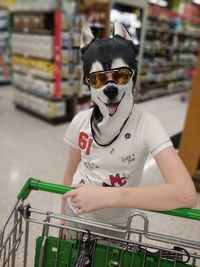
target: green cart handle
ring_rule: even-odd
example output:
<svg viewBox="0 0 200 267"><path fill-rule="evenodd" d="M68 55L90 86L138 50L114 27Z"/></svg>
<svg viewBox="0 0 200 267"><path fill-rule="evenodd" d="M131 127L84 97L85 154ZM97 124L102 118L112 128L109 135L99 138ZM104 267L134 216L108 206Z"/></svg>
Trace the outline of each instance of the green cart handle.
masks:
<svg viewBox="0 0 200 267"><path fill-rule="evenodd" d="M17 197L20 200L25 200L28 196L32 190L36 190L45 191L58 194L63 194L75 188L62 185L51 183L44 182L33 178L29 178L24 185L19 193ZM200 220L200 210L194 209L180 208L182 209L178 209L169 211L159 211L158 213L179 217L196 220Z"/></svg>
<svg viewBox="0 0 200 267"><path fill-rule="evenodd" d="M36 191L40 190L41 191L45 191L58 194L62 194L61 195L75 188L52 183L44 182L42 181L31 177L31 178L28 179L22 188L17 197L17 199L21 200L25 200L29 195L32 190L36 190Z"/></svg>

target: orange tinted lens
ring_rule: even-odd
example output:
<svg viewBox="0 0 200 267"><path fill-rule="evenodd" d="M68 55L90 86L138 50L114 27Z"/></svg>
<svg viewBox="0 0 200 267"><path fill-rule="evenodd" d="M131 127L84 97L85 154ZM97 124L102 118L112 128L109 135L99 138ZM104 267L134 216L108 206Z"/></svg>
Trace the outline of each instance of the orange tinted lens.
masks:
<svg viewBox="0 0 200 267"><path fill-rule="evenodd" d="M96 84L97 83L96 78L96 74L91 74L88 79L90 86L94 87Z"/></svg>
<svg viewBox="0 0 200 267"><path fill-rule="evenodd" d="M106 83L107 79L105 74L103 73L94 73L90 75L88 81L89 79L89 83L91 87L95 88L99 88L101 87Z"/></svg>
<svg viewBox="0 0 200 267"><path fill-rule="evenodd" d="M88 79L89 85L94 88L98 89L105 85L109 78L107 77L108 75L108 73L112 75L112 80L116 83L120 85L125 84L129 81L132 75L132 73L129 69L125 69L121 68L123 69L118 69L105 72L99 72L91 74Z"/></svg>
<svg viewBox="0 0 200 267"><path fill-rule="evenodd" d="M120 84L125 84L130 80L132 73L130 70L126 69L121 69L117 70L114 70L112 74L113 79L116 83L122 85Z"/></svg>

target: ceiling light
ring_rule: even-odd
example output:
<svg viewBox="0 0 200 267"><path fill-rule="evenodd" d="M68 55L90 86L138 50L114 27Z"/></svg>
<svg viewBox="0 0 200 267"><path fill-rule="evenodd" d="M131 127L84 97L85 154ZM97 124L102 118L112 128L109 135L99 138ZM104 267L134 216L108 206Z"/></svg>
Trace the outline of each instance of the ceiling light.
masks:
<svg viewBox="0 0 200 267"><path fill-rule="evenodd" d="M192 2L196 4L200 5L200 0L193 0Z"/></svg>
<svg viewBox="0 0 200 267"><path fill-rule="evenodd" d="M166 7L168 5L167 1L161 0L160 0L158 4L159 6Z"/></svg>
<svg viewBox="0 0 200 267"><path fill-rule="evenodd" d="M167 1L163 0L149 0L149 3L153 4L163 7L169 6L168 5Z"/></svg>
<svg viewBox="0 0 200 267"><path fill-rule="evenodd" d="M157 4L157 0L149 0L149 3L156 4Z"/></svg>

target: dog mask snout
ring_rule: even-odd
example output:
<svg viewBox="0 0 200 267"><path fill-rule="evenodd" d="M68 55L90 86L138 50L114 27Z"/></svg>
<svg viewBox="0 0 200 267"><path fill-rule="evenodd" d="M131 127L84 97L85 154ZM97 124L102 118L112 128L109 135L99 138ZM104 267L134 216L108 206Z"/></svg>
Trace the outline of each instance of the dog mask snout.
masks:
<svg viewBox="0 0 200 267"><path fill-rule="evenodd" d="M118 89L114 86L109 86L107 87L103 90L103 91L106 96L111 100L113 100L118 94Z"/></svg>

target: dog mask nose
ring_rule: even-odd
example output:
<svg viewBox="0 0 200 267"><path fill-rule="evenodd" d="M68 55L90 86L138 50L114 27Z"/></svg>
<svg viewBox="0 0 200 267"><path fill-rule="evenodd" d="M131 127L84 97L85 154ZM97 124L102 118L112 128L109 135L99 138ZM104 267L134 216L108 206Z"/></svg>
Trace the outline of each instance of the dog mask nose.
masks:
<svg viewBox="0 0 200 267"><path fill-rule="evenodd" d="M106 96L111 100L113 100L118 94L118 89L114 86L109 86L107 87L103 90L103 91Z"/></svg>

